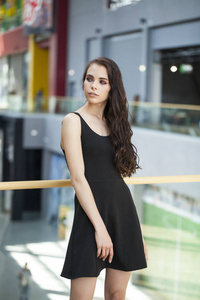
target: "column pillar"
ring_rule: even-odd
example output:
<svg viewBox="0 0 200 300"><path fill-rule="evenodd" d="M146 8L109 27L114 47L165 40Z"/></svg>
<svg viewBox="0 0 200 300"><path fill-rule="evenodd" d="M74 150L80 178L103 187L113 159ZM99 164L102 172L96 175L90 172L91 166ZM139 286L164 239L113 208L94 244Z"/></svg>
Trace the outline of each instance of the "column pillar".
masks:
<svg viewBox="0 0 200 300"><path fill-rule="evenodd" d="M49 96L66 96L66 69L67 47L67 34L68 12L68 0L60 0L55 2L56 19L55 22L55 31L51 37L50 42L50 49L49 64L50 70L49 75L50 73L49 80Z"/></svg>
<svg viewBox="0 0 200 300"><path fill-rule="evenodd" d="M38 109L46 109L47 107L48 89L48 75L49 65L48 67L49 61L49 53L48 49L44 49L39 47L37 43L35 43L33 35L29 35L29 51L30 59L29 57L28 84L28 101L27 103L28 107L28 111L32 111L38 107ZM41 97L42 101L43 102L39 103L38 104L39 99L37 99L39 94L37 93L41 93L40 99Z"/></svg>

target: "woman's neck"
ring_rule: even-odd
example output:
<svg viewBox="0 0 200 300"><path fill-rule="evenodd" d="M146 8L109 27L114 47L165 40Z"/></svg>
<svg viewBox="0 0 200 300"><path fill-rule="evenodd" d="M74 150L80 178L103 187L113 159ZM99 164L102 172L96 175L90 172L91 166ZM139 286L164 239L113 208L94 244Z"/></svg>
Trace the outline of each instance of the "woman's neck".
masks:
<svg viewBox="0 0 200 300"><path fill-rule="evenodd" d="M83 107L85 107L85 111L89 114L95 116L97 119L102 120L103 120L104 116L103 117L104 113L105 105L92 105L88 103Z"/></svg>

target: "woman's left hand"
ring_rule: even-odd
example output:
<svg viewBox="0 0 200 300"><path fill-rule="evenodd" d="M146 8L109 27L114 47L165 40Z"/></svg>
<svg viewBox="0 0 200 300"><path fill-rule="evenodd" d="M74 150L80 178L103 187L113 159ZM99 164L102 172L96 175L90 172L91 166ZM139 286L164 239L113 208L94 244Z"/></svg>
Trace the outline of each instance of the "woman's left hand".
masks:
<svg viewBox="0 0 200 300"><path fill-rule="evenodd" d="M148 250L146 244L144 240L144 238L143 238L144 252L146 260L147 263L148 260Z"/></svg>

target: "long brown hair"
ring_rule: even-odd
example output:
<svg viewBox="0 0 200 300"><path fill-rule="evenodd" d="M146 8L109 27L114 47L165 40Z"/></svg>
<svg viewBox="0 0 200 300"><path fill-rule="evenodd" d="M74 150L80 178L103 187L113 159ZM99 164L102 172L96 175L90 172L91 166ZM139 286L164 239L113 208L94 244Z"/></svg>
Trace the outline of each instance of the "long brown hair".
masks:
<svg viewBox="0 0 200 300"><path fill-rule="evenodd" d="M108 99L106 106L104 110L104 116L106 120L108 127L110 131L110 139L114 147L114 156L113 161L116 168L122 176L131 176L131 174L135 173L140 167L138 163L139 158L137 154L137 150L135 146L131 143L131 138L133 134L128 118L129 112L128 108L128 104L120 70L116 63L112 60L105 57L101 57L93 60L88 64L83 75L82 83L84 83L88 68L93 64L96 64L104 66L107 69L109 82L111 88L109 92Z"/></svg>

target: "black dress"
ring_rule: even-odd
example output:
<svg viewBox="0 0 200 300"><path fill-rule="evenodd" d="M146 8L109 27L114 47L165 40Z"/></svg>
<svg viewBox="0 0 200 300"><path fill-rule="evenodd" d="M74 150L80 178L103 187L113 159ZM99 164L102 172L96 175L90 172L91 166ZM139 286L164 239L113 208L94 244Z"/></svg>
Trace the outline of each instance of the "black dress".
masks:
<svg viewBox="0 0 200 300"><path fill-rule="evenodd" d="M66 256L61 276L66 278L73 279L80 277L97 277L102 269L107 268L111 268L124 271L131 271L144 268L146 267L146 263L140 226L136 210L130 191L128 187L113 164L113 147L108 136L103 136L99 135L92 130L80 115L76 113L81 118L81 139L83 156L85 167L85 176L91 188L96 204L113 243L114 255L112 263L109 263L107 258L104 262L97 257L97 248L95 239L94 228L92 224L80 205L75 194L75 212L73 225Z"/></svg>

